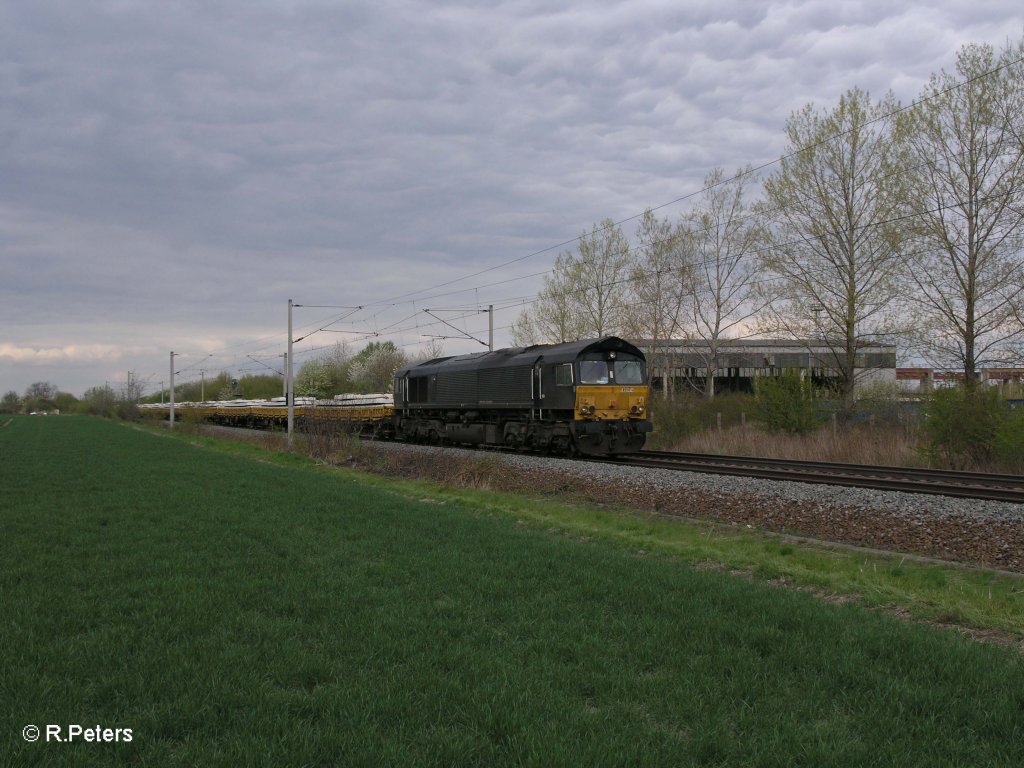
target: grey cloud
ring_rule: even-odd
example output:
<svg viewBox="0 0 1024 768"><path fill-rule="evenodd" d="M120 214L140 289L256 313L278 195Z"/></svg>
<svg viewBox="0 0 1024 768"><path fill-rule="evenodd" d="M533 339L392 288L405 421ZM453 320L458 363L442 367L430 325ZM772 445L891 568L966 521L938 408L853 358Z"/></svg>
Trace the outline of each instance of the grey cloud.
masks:
<svg viewBox="0 0 1024 768"><path fill-rule="evenodd" d="M14 340L40 340L93 343L204 345L282 325L286 297L326 303L369 303L448 281L570 239L603 217L625 218L697 190L710 168L766 163L783 151L785 117L808 101L827 106L853 85L912 99L929 73L952 65L956 48L968 41L1001 41L1022 32L1022 14L995 3L823 2L767 4L741 0L713 2L415 2L103 2L0 2L0 231L4 278L0 283L0 319ZM540 282L511 280L551 265L553 252L450 287L454 291L509 278L510 284L452 296L458 302L509 298L534 292ZM0 383L20 381L18 370L0 359ZM160 357L141 357L136 366L161 369Z"/></svg>

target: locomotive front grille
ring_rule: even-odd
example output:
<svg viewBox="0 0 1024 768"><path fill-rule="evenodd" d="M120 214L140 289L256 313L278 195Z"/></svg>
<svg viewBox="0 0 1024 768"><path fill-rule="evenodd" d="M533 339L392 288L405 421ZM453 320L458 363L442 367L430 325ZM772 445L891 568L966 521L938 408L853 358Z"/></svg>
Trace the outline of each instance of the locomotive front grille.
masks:
<svg viewBox="0 0 1024 768"><path fill-rule="evenodd" d="M622 420L647 418L648 386L605 386L578 386L576 392L575 420Z"/></svg>

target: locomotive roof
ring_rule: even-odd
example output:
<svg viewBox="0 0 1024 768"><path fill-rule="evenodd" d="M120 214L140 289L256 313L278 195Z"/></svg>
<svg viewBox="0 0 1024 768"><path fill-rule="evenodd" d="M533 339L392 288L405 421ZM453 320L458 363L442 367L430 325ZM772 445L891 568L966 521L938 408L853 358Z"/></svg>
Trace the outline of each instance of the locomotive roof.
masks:
<svg viewBox="0 0 1024 768"><path fill-rule="evenodd" d="M493 351L438 358L404 367L395 374L399 377L425 375L441 370L447 371L520 366L530 366L541 360L548 364L574 361L585 353L614 351L628 353L644 359L644 353L631 343L613 335L595 339L588 339L556 344L546 344L508 348Z"/></svg>

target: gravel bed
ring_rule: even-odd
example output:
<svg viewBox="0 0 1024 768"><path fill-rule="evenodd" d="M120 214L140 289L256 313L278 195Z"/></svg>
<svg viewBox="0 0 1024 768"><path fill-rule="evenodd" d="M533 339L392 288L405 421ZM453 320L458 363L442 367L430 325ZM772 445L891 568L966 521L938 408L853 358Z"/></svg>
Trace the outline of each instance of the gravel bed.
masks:
<svg viewBox="0 0 1024 768"><path fill-rule="evenodd" d="M510 490L555 487L661 514L708 519L859 546L877 548L1024 572L1024 505L918 494L633 467L539 456L410 445L398 443L372 443L373 449L398 455L405 452L429 453L435 464L449 468L461 462L477 462L484 457L515 469L499 485Z"/></svg>

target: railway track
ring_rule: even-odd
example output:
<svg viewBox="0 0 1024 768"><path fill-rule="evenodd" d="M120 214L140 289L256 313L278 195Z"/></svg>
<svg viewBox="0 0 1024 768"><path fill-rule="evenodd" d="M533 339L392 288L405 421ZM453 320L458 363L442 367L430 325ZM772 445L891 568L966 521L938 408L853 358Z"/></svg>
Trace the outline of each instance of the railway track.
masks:
<svg viewBox="0 0 1024 768"><path fill-rule="evenodd" d="M792 481L949 496L962 498L991 500L1024 504L1024 476L833 463L809 461L760 459L756 458L656 451L642 452L606 460L622 465Z"/></svg>
<svg viewBox="0 0 1024 768"><path fill-rule="evenodd" d="M635 454L624 454L605 459L593 458L583 460L610 463L622 466L645 467L798 482L928 494L970 499L988 500L1024 504L1024 476L936 470L777 459L764 459L745 457L644 450ZM264 431L244 428L219 427L219 429L240 432ZM379 438L363 437L362 440L375 441Z"/></svg>

